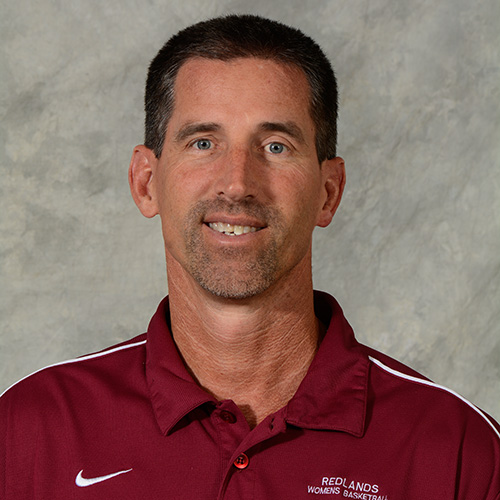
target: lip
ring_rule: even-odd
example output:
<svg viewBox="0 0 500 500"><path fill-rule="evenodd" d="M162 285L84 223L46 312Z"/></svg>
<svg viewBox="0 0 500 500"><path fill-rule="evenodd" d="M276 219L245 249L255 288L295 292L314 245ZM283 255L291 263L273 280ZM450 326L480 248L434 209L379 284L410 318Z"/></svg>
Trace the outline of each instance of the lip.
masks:
<svg viewBox="0 0 500 500"><path fill-rule="evenodd" d="M250 232L241 234L237 236L223 233L211 228L207 223L202 223L202 231L208 238L207 242L211 240L215 243L234 246L245 245L251 241L256 238L260 238L265 231L266 227L261 228L257 231ZM221 220L217 220L217 222L222 222ZM238 225L237 223L232 225Z"/></svg>
<svg viewBox="0 0 500 500"><path fill-rule="evenodd" d="M231 215L219 214L215 213L205 217L202 222L206 225L219 222L232 225L243 226L247 226L254 227L262 229L268 226L262 221L255 218L244 215Z"/></svg>

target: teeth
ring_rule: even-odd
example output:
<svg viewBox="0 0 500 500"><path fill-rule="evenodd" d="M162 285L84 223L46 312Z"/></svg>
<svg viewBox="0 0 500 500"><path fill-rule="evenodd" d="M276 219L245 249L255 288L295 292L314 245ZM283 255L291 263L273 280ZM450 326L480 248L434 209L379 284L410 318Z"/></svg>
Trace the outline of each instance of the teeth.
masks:
<svg viewBox="0 0 500 500"><path fill-rule="evenodd" d="M214 230L232 236L244 234L252 232L256 232L259 228L251 226L232 225L230 224L219 222L209 223L209 227Z"/></svg>

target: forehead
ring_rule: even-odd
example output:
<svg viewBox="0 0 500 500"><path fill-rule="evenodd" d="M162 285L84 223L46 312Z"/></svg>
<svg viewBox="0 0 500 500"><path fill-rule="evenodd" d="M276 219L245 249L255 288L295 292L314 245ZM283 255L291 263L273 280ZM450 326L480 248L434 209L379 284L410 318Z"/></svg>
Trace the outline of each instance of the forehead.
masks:
<svg viewBox="0 0 500 500"><path fill-rule="evenodd" d="M236 74L241 73L253 73L257 76L263 73L283 78L283 84L288 79L294 81L299 80L304 84L308 85L307 79L303 70L294 64L289 64L268 58L252 57L237 57L226 60L215 59L200 57L191 57L182 64L178 72L177 81L184 76L188 77L205 75L213 77L222 71L230 73L232 69Z"/></svg>
<svg viewBox="0 0 500 500"><path fill-rule="evenodd" d="M310 118L310 91L308 82L303 70L295 66L277 62L273 60L256 58L238 58L225 61L202 58L191 58L181 66L176 79L174 89L174 114L202 112L204 109L213 113L229 111L235 116L243 114L248 116L255 112L266 112L270 115L306 115Z"/></svg>

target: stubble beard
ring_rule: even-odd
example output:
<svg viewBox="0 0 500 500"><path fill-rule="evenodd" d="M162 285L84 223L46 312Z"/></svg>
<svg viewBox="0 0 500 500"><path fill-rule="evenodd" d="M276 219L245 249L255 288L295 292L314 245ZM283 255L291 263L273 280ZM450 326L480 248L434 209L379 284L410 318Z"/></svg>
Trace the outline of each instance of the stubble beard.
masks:
<svg viewBox="0 0 500 500"><path fill-rule="evenodd" d="M244 214L266 222L276 236L282 234L283 225L281 214L275 209L265 207L250 200L237 203L229 203L223 200L198 202L190 211L185 222L186 229L187 269L190 274L203 289L218 297L230 299L246 299L262 293L270 287L276 280L279 273L279 246L277 237L270 238L267 244L256 252L239 248L221 248L216 252L212 251L204 244L200 227L200 223L208 212L221 212L232 215Z"/></svg>

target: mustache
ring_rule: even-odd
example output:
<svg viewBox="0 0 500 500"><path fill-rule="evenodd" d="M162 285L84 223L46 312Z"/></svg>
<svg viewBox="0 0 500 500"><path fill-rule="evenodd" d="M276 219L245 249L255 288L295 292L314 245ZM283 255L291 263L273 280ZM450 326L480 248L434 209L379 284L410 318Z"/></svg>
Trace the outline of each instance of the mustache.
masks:
<svg viewBox="0 0 500 500"><path fill-rule="evenodd" d="M195 203L188 213L188 219L192 221L197 220L202 221L207 214L215 212L222 212L231 215L237 215L244 214L256 218L265 222L272 220L280 220L279 212L275 209L264 205L260 202L253 199L246 199L236 202L232 202L222 199L216 199L214 200L203 200Z"/></svg>

